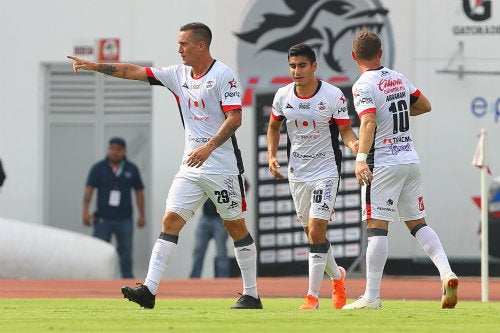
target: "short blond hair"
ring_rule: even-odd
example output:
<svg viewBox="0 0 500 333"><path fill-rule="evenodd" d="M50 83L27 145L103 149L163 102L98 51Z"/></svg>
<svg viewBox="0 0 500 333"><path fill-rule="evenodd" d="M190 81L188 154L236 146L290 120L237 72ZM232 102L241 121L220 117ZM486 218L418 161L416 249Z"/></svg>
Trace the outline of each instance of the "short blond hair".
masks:
<svg viewBox="0 0 500 333"><path fill-rule="evenodd" d="M361 60L371 60L377 57L381 48L381 41L377 34L370 30L364 29L357 34L354 39L353 44L353 50L357 58Z"/></svg>

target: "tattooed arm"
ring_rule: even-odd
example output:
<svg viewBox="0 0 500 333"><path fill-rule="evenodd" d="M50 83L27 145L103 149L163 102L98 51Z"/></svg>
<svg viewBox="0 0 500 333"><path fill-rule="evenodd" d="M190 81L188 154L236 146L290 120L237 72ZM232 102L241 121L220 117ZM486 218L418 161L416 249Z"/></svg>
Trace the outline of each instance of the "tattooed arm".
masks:
<svg viewBox="0 0 500 333"><path fill-rule="evenodd" d="M237 129L241 126L242 116L242 109L234 109L226 113L226 118L225 120L216 133L207 143L206 145L211 146L215 149L221 145L235 133Z"/></svg>
<svg viewBox="0 0 500 333"><path fill-rule="evenodd" d="M76 75L80 69L94 71L119 78L143 81L147 82L146 68L138 65L126 63L100 63L88 61L84 59L74 56L66 56L74 61L73 65L73 69L75 74Z"/></svg>

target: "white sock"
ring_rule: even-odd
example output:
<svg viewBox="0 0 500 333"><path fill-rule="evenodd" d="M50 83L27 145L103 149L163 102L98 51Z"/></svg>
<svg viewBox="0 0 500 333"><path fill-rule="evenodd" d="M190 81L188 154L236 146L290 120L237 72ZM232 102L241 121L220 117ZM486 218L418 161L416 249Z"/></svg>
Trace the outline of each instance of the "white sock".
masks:
<svg viewBox="0 0 500 333"><path fill-rule="evenodd" d="M161 239L157 239L151 254L147 276L144 283L148 288L153 295L156 295L160 281L167 268L170 261L176 252L177 244L172 242Z"/></svg>
<svg viewBox="0 0 500 333"><path fill-rule="evenodd" d="M325 269L328 255L325 253L317 253L309 252L309 287L308 294L318 298L320 289L324 276Z"/></svg>
<svg viewBox="0 0 500 333"><path fill-rule="evenodd" d="M256 274L257 269L256 266L257 253L255 243L240 247L234 247L235 256L241 272L243 283L243 295L249 295L255 298L258 298Z"/></svg>
<svg viewBox="0 0 500 333"><path fill-rule="evenodd" d="M447 257L438 236L432 228L428 226L424 226L416 232L415 236L419 242L423 249L438 269L440 274L440 279L443 280L448 273L452 271Z"/></svg>
<svg viewBox="0 0 500 333"><path fill-rule="evenodd" d="M385 264L388 256L388 236L370 236L368 239L366 258L366 277L367 281L364 296L370 302L380 297L380 291L381 281Z"/></svg>
<svg viewBox="0 0 500 333"><path fill-rule="evenodd" d="M333 250L331 246L331 244L327 253L327 259L325 269L325 271L327 274L332 280L336 280L340 278L341 276L338 266L334 258L333 254Z"/></svg>

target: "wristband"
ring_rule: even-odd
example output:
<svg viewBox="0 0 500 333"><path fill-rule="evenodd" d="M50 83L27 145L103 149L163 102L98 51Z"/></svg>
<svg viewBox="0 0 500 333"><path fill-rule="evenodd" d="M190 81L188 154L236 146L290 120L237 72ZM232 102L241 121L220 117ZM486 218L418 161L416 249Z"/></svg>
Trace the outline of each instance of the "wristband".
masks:
<svg viewBox="0 0 500 333"><path fill-rule="evenodd" d="M365 153L357 153L356 158L356 162L366 162L367 158L367 154Z"/></svg>

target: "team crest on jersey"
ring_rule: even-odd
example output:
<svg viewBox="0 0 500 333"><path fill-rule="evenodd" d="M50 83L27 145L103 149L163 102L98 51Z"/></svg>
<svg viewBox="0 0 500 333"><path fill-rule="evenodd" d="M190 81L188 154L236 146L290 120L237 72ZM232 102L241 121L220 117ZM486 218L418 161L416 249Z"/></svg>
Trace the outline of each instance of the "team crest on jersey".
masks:
<svg viewBox="0 0 500 333"><path fill-rule="evenodd" d="M305 128L312 126L313 129L316 129L316 122L314 119L307 121L309 120L303 120L295 119L294 123L296 128L298 129Z"/></svg>
<svg viewBox="0 0 500 333"><path fill-rule="evenodd" d="M210 89L214 87L215 83L216 82L211 80L207 82L206 83L205 85L206 89Z"/></svg>
<svg viewBox="0 0 500 333"><path fill-rule="evenodd" d="M322 102L318 103L318 110L322 111L326 109L327 108L327 104L325 102L321 101Z"/></svg>

